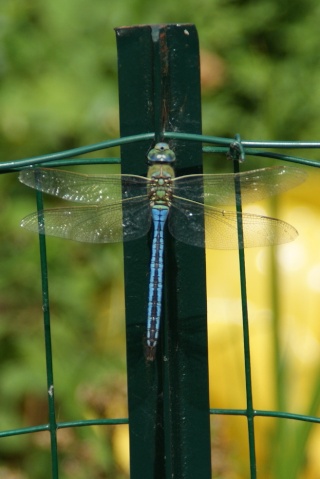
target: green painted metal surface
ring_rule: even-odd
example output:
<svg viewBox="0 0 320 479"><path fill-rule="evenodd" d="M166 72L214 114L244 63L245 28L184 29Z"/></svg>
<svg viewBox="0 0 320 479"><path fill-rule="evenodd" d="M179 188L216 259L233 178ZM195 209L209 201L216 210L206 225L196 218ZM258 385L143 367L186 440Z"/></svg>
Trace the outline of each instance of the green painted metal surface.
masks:
<svg viewBox="0 0 320 479"><path fill-rule="evenodd" d="M165 273L162 323L156 361L148 363L145 359L143 338L145 333L150 253L150 236L124 245L126 298L128 386L131 468L131 478L210 478L210 450L206 312L205 259L204 250L176 243L167 233L166 238ZM146 132L155 132L155 141L163 141L163 135L181 131L197 134L201 134L201 119L198 40L195 27L191 25L166 25L162 26L148 26L117 29L121 136ZM201 172L201 143L176 139L169 142L177 157L176 175ZM122 147L122 173L146 174L146 154L154 142L144 141Z"/></svg>

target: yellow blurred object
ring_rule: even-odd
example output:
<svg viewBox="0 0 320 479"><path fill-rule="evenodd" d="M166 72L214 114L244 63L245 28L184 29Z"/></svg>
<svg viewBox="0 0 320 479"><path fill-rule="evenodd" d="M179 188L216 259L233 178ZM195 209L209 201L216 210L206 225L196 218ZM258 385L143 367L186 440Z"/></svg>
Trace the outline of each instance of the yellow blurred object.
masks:
<svg viewBox="0 0 320 479"><path fill-rule="evenodd" d="M289 388L285 389L287 412L306 414L315 380L319 374L320 336L319 308L320 304L320 217L318 187L319 177L311 175L306 183L284 195L278 205L276 216L288 222L297 228L300 236L296 241L277 247L276 252L279 311L279 335L280 355L285 359ZM225 408L246 409L246 401L243 343L238 251L207 251L208 330L209 341L210 396L212 408ZM251 357L253 397L254 409L277 410L277 374L275 360L275 317L273 312L271 254L272 248L255 248L245 250ZM257 463L267 471L274 439L272 435L276 419L258 418L255 422ZM232 416L224 416L233 450L245 465L247 460L247 429L239 426L239 419ZM320 456L311 451L320 450L320 434L313 434L310 445L309 464L302 478L306 479L320 477ZM258 206L252 206L246 210L258 214L269 215L270 211L260 202Z"/></svg>
<svg viewBox="0 0 320 479"><path fill-rule="evenodd" d="M127 425L122 425L116 427L114 431L113 438L113 446L114 456L117 463L125 473L129 476L130 466L129 443L129 433Z"/></svg>

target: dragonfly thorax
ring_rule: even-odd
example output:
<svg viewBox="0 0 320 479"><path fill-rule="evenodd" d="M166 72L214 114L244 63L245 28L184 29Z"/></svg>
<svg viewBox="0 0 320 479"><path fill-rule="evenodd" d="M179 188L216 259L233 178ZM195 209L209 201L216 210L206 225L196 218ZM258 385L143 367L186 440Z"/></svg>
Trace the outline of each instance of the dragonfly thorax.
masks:
<svg viewBox="0 0 320 479"><path fill-rule="evenodd" d="M172 175L167 171L163 171L163 166L159 169L157 166L157 171L153 173L149 171L148 175L150 178L149 189L149 197L151 206L158 205L163 205L170 206L171 204L173 192L173 186ZM149 170L152 170L155 167L150 167ZM152 173L150 177L149 174Z"/></svg>
<svg viewBox="0 0 320 479"><path fill-rule="evenodd" d="M148 155L149 165L147 176L149 180L148 189L148 194L151 206L163 205L168 207L171 205L173 192L173 180L175 176L174 171L170 163L175 162L175 155L166 143L157 143L154 149L150 150Z"/></svg>

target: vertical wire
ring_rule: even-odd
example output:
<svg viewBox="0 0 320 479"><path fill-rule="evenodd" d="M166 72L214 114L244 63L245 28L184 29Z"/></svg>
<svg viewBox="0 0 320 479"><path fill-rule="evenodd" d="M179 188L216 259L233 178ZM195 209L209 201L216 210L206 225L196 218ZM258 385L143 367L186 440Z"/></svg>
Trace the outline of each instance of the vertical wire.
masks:
<svg viewBox="0 0 320 479"><path fill-rule="evenodd" d="M52 348L51 338L50 315L49 295L46 244L45 235L39 233L40 264L41 270L42 303L45 344L46 367L47 379L48 406L49 416L49 424L51 443L51 455L52 479L59 479L58 464L57 435L56 433L57 427L55 413L54 386L53 373ZM40 230L40 224L42 229L44 222L43 211L43 204L42 193L37 190L36 195L37 206L39 222L39 232Z"/></svg>
<svg viewBox="0 0 320 479"><path fill-rule="evenodd" d="M237 227L238 231L239 255L240 285L241 291L242 318L243 324L244 350L245 372L246 395L247 405L247 421L249 446L250 474L251 479L256 479L256 462L255 445L254 414L252 390L251 362L249 332L248 311L247 298L246 275L245 264L244 241L242 214L242 208L240 179L236 175L235 180L236 205L237 217ZM239 158L233 158L234 173L239 173Z"/></svg>

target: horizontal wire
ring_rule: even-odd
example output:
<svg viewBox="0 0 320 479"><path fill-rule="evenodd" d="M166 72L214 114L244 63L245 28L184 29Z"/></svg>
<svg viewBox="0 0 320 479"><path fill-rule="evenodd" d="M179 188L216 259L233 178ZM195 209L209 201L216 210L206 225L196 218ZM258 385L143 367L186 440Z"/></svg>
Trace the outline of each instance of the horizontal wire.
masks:
<svg viewBox="0 0 320 479"><path fill-rule="evenodd" d="M251 416L258 417L270 417L303 421L316 423L320 423L320 417L306 415L293 413L276 411L262 410L254 410ZM248 417L248 412L244 409L228 409L214 408L210 408L209 413L213 415L232 415L243 416Z"/></svg>
<svg viewBox="0 0 320 479"><path fill-rule="evenodd" d="M60 422L56 423L56 428L59 429L73 427L80 427L98 425L117 425L128 424L129 422L128 418L124 418L106 419L100 418L102 419L83 420L64 422ZM34 433L44 431L50 431L50 424L46 424L42 425L28 427L13 429L2 431L0 433L0 437L6 437Z"/></svg>
<svg viewBox="0 0 320 479"><path fill-rule="evenodd" d="M118 158L74 158L81 155L134 142L154 139L154 133L144 133L146 134L134 135L125 137L54 153L28 158L17 160L0 162L0 173L7 173L17 171L23 168L36 165L49 166L64 166L90 164L118 164L122 161ZM309 160L295 156L257 150L255 148L306 149L320 149L320 142L282 141L246 141L244 140L240 142L244 148L247 155L260 156L298 163L310 166L320 167L320 162ZM163 136L168 139L180 139L188 141L196 141L218 145L214 147L203 147L204 153L226 153L234 139L184 133L166 132Z"/></svg>

